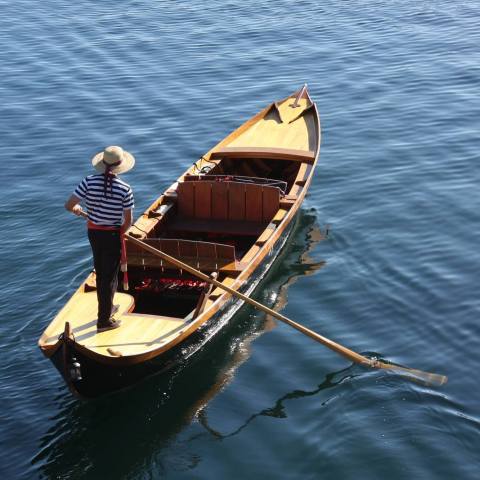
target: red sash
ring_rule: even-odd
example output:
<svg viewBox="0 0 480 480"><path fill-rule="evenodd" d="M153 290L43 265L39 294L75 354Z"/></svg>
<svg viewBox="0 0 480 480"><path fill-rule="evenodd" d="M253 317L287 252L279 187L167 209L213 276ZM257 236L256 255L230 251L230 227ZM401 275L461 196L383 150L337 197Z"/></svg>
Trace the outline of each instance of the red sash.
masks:
<svg viewBox="0 0 480 480"><path fill-rule="evenodd" d="M87 228L93 230L98 230L115 231L119 231L121 227L109 226L97 225L90 221L88 221L87 224Z"/></svg>

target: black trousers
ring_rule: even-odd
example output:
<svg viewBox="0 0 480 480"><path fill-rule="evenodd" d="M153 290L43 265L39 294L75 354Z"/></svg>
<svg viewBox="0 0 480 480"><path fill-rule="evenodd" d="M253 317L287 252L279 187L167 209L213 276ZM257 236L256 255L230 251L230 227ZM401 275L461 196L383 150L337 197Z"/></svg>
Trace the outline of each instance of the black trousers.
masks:
<svg viewBox="0 0 480 480"><path fill-rule="evenodd" d="M98 323L107 323L111 315L114 295L117 289L121 254L121 250L120 235L119 231L96 230L88 229L88 236L91 246L93 254L94 266L96 273L96 279L98 306Z"/></svg>

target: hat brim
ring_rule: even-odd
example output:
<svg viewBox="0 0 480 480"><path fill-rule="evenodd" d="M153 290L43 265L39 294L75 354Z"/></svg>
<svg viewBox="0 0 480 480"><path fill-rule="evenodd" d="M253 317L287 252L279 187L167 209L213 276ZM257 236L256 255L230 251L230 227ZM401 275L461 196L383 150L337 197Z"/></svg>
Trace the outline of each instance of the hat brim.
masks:
<svg viewBox="0 0 480 480"><path fill-rule="evenodd" d="M110 169L111 173L118 174L125 173L133 168L135 164L135 159L133 155L128 152L124 150L123 155L122 162L118 165ZM104 174L106 167L103 161L104 152L103 151L95 155L92 159L92 166L99 172Z"/></svg>

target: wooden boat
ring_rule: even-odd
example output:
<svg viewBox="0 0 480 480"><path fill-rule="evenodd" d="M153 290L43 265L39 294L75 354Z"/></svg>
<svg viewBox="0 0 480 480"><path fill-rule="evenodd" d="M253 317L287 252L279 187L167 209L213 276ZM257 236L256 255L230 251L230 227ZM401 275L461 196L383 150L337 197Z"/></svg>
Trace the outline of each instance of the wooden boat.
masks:
<svg viewBox="0 0 480 480"><path fill-rule="evenodd" d="M252 292L285 243L312 179L320 148L320 124L317 109L305 86L289 97L269 105L225 138L197 161L151 204L127 233L214 277L223 284L247 295ZM73 392L84 397L94 397L130 386L148 375L167 371L196 352L228 321L242 303L230 294L208 284L153 255L135 244L127 243L129 284L124 290L120 281L114 300L119 309L115 317L123 322L119 329L96 333L97 302L95 288L95 272L91 273L45 330L38 342L42 352L51 359Z"/></svg>

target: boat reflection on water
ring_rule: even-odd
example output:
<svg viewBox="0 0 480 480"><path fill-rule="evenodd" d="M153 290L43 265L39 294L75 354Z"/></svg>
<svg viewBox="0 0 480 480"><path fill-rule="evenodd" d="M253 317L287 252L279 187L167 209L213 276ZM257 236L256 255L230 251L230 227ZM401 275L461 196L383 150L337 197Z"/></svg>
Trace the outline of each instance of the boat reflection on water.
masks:
<svg viewBox="0 0 480 480"><path fill-rule="evenodd" d="M166 378L152 377L131 389L87 402L80 402L72 398L65 388L57 398L58 412L52 420L54 424L43 437L38 452L31 461L32 468L40 471L43 478L81 478L80 472L90 473L107 478L125 478L153 462L159 471L169 468L170 462L174 462L177 468L191 469L199 461L185 449L163 456L161 452L171 444L182 431L196 419L218 439L223 436L208 425L205 412L210 401L229 384L237 369L250 357L252 343L257 337L275 326L277 322L265 315L252 315L252 308L242 308L225 328L194 356L178 367ZM323 266L325 262L315 262L309 254L324 237L316 223L316 213L303 210L299 215L290 240L277 261L277 266L271 270L262 282L262 291L271 292L278 288L278 294L273 304L274 309L283 309L287 302L288 288L300 277L313 274ZM282 396L273 407L251 415L242 426L227 435L236 434L259 415L282 416L283 401L316 393L339 383L338 373L331 373L318 388L309 392L296 391ZM288 273L287 281L279 271Z"/></svg>

